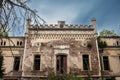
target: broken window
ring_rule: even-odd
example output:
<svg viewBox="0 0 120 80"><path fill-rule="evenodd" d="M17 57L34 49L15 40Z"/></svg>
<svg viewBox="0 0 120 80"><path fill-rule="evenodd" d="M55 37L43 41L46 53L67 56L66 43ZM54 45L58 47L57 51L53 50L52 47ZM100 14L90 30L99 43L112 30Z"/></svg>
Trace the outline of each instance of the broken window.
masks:
<svg viewBox="0 0 120 80"><path fill-rule="evenodd" d="M90 70L89 57L89 55L84 55L82 56L83 58L83 69L86 70Z"/></svg>
<svg viewBox="0 0 120 80"><path fill-rule="evenodd" d="M108 56L103 56L103 64L104 70L110 70L110 68Z"/></svg>
<svg viewBox="0 0 120 80"><path fill-rule="evenodd" d="M20 60L20 56L15 56L14 59L14 65L13 70L18 71L19 70Z"/></svg>
<svg viewBox="0 0 120 80"><path fill-rule="evenodd" d="M62 74L67 72L67 56L65 55L57 55L56 58L57 59L56 62L56 69L58 74Z"/></svg>
<svg viewBox="0 0 120 80"><path fill-rule="evenodd" d="M40 70L40 55L35 55L34 58L34 70Z"/></svg>

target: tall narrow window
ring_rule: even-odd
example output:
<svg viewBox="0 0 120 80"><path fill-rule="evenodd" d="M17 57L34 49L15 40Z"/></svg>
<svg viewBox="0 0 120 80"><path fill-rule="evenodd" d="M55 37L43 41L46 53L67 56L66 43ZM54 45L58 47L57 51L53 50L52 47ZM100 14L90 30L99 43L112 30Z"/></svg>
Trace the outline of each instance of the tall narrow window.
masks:
<svg viewBox="0 0 120 80"><path fill-rule="evenodd" d="M117 45L118 47L119 45L119 41L116 41Z"/></svg>
<svg viewBox="0 0 120 80"><path fill-rule="evenodd" d="M22 45L22 41L20 41L20 47Z"/></svg>
<svg viewBox="0 0 120 80"><path fill-rule="evenodd" d="M4 41L4 47L6 45L6 41Z"/></svg>
<svg viewBox="0 0 120 80"><path fill-rule="evenodd" d="M1 46L5 46L6 45L6 41L1 41L1 45L0 43Z"/></svg>
<svg viewBox="0 0 120 80"><path fill-rule="evenodd" d="M40 70L40 55L35 55L34 58L34 70Z"/></svg>
<svg viewBox="0 0 120 80"><path fill-rule="evenodd" d="M13 69L14 71L18 71L19 70L20 62L20 56L16 56L15 58L14 56L14 65Z"/></svg>
<svg viewBox="0 0 120 80"><path fill-rule="evenodd" d="M19 45L19 41L17 41L17 47Z"/></svg>
<svg viewBox="0 0 120 80"><path fill-rule="evenodd" d="M3 41L1 41L1 47L3 45Z"/></svg>
<svg viewBox="0 0 120 80"><path fill-rule="evenodd" d="M90 70L89 59L89 55L84 55L82 56L83 58L83 69L86 70Z"/></svg>
<svg viewBox="0 0 120 80"><path fill-rule="evenodd" d="M108 56L103 56L103 64L104 70L110 70L110 68Z"/></svg>

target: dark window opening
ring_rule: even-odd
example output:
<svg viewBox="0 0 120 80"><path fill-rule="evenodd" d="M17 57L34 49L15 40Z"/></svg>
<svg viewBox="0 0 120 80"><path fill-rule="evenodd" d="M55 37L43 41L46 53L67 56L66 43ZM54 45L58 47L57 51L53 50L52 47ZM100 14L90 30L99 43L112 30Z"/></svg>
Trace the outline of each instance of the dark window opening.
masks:
<svg viewBox="0 0 120 80"><path fill-rule="evenodd" d="M67 72L67 56L65 55L57 55L56 60L57 58L56 65L56 69L58 74L62 74Z"/></svg>
<svg viewBox="0 0 120 80"><path fill-rule="evenodd" d="M17 46L21 46L23 43L22 41L17 41Z"/></svg>
<svg viewBox="0 0 120 80"><path fill-rule="evenodd" d="M3 41L1 41L1 45L3 45Z"/></svg>
<svg viewBox="0 0 120 80"><path fill-rule="evenodd" d="M119 43L120 42L116 41L118 47L119 44Z"/></svg>
<svg viewBox="0 0 120 80"><path fill-rule="evenodd" d="M20 41L20 45L22 45L22 41Z"/></svg>
<svg viewBox="0 0 120 80"><path fill-rule="evenodd" d="M34 58L34 70L40 70L40 55L35 55Z"/></svg>
<svg viewBox="0 0 120 80"><path fill-rule="evenodd" d="M0 43L1 46L5 46L6 45L6 41L1 41L1 45Z"/></svg>
<svg viewBox="0 0 120 80"><path fill-rule="evenodd" d="M6 41L4 41L4 47L6 45Z"/></svg>
<svg viewBox="0 0 120 80"><path fill-rule="evenodd" d="M110 70L110 68L108 56L103 56L103 64L104 70Z"/></svg>
<svg viewBox="0 0 120 80"><path fill-rule="evenodd" d="M86 70L90 70L89 59L89 55L84 55L82 56L83 58L83 69Z"/></svg>
<svg viewBox="0 0 120 80"><path fill-rule="evenodd" d="M17 45L19 45L19 41L17 41Z"/></svg>
<svg viewBox="0 0 120 80"><path fill-rule="evenodd" d="M20 56L16 56L14 59L14 65L13 70L18 71L19 70L20 60Z"/></svg>

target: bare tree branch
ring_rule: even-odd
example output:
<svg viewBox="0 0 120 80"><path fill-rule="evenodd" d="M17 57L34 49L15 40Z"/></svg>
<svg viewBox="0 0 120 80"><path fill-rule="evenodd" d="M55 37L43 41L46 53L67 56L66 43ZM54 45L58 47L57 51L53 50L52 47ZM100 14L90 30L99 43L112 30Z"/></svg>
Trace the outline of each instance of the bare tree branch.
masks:
<svg viewBox="0 0 120 80"><path fill-rule="evenodd" d="M29 0L0 0L0 34L2 33L3 34L5 33L3 32L10 33L10 35L20 35L24 34L25 30L24 32L25 28L25 23L27 19L31 19L33 22L33 24L44 24L46 23L44 19L43 19L37 14L36 10L31 9L28 5L28 3L31 1ZM11 42L15 48L15 43L8 37L1 35L3 36L0 36L1 42L4 37L9 41L9 46ZM12 49L14 47L10 47L11 53L13 57L14 57Z"/></svg>

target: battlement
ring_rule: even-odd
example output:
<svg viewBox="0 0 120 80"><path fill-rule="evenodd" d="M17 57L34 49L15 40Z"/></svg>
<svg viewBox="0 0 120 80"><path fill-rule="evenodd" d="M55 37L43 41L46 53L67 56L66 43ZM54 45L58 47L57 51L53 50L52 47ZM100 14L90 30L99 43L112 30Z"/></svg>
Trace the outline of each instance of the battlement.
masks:
<svg viewBox="0 0 120 80"><path fill-rule="evenodd" d="M88 29L92 30L90 29L95 30L96 26L96 20L95 19L93 20L92 18L91 22L92 20L92 24L88 25L83 25L79 24L81 25L73 24L66 24L65 21L58 21L58 23L56 24L43 24L37 25L39 24L33 25L30 24L28 28L29 29L33 29L42 30L47 29L48 30L49 29L51 30L54 29L52 30L56 29L54 30L60 29L61 30L66 29L70 29L75 30L73 29L78 30L76 29L81 30L79 29L84 30L88 30Z"/></svg>
<svg viewBox="0 0 120 80"><path fill-rule="evenodd" d="M57 29L61 28L58 24L45 24L41 25L30 25L29 29L30 28L34 28L35 30L35 28L40 29L47 29L45 28L50 29L48 28L53 29ZM70 28L75 29L75 28L78 29L91 29L89 28L93 29L94 27L91 25L75 25L69 24L65 24L65 26L64 24L62 28L64 29L72 29Z"/></svg>

